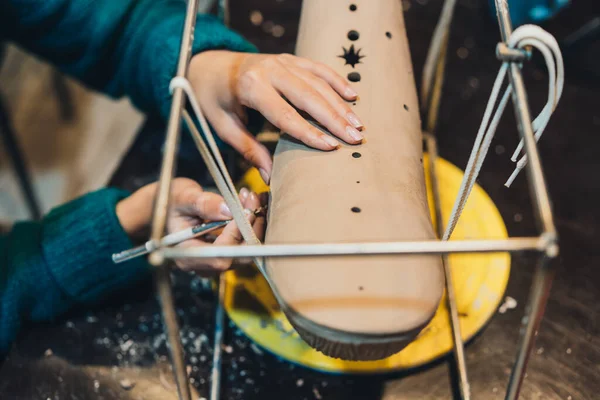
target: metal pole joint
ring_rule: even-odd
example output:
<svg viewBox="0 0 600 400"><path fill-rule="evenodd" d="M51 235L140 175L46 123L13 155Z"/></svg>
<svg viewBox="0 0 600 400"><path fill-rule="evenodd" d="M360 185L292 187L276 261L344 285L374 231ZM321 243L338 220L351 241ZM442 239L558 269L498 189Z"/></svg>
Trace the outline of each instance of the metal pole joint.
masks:
<svg viewBox="0 0 600 400"><path fill-rule="evenodd" d="M500 61L507 62L515 62L519 63L530 60L532 56L532 52L528 49L512 48L503 42L499 42L496 47L496 56Z"/></svg>

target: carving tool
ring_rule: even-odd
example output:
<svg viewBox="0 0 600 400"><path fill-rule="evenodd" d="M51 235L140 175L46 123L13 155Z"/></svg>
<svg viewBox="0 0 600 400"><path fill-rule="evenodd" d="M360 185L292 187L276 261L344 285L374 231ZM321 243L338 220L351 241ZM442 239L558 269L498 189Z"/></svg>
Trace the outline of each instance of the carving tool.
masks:
<svg viewBox="0 0 600 400"><path fill-rule="evenodd" d="M196 237L202 236L225 226L233 220L226 220L222 221L217 221L202 223L186 229L176 232L164 236L159 244L152 240L148 241L144 244L112 255L112 259L114 263L121 263L150 253L162 247L169 246L173 246ZM256 216L262 215L267 207L260 207L254 211L246 210L248 214L252 213Z"/></svg>

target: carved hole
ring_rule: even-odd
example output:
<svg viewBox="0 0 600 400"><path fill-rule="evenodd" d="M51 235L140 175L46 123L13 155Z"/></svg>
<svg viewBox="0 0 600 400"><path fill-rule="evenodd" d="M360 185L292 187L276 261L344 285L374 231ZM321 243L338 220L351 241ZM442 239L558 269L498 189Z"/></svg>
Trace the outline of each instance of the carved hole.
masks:
<svg viewBox="0 0 600 400"><path fill-rule="evenodd" d="M348 79L352 82L359 82L361 79L361 75L357 72L352 72L348 74Z"/></svg>
<svg viewBox="0 0 600 400"><path fill-rule="evenodd" d="M361 153L357 152L353 152L352 155L353 158L360 158L362 156Z"/></svg>
<svg viewBox="0 0 600 400"><path fill-rule="evenodd" d="M360 35L359 34L357 31L353 30L352 30L348 32L347 36L349 40L354 41L358 40Z"/></svg>
<svg viewBox="0 0 600 400"><path fill-rule="evenodd" d="M405 104L404 105L404 109L407 111L409 111L409 107Z"/></svg>
<svg viewBox="0 0 600 400"><path fill-rule="evenodd" d="M349 7L350 11L355 11L357 10L357 6L355 4L351 4Z"/></svg>
<svg viewBox="0 0 600 400"><path fill-rule="evenodd" d="M352 206L351 211L355 213L360 213L361 211L362 210L358 207L353 207Z"/></svg>
<svg viewBox="0 0 600 400"><path fill-rule="evenodd" d="M390 39L392 38L392 35L389 31L385 33L386 37Z"/></svg>

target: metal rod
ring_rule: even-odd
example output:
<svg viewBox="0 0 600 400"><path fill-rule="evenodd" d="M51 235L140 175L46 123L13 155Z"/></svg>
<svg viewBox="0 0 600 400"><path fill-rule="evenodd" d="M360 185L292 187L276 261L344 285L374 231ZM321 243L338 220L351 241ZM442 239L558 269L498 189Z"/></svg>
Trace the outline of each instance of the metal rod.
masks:
<svg viewBox="0 0 600 400"><path fill-rule="evenodd" d="M226 281L224 272L219 275L218 288L218 298L215 317L214 344L213 357L213 362L211 370L210 396L209 400L219 400L220 396L221 373L222 367L222 349L225 324L225 317L224 304Z"/></svg>
<svg viewBox="0 0 600 400"><path fill-rule="evenodd" d="M219 0L218 7L218 16L225 26L229 26L230 24L229 0Z"/></svg>
<svg viewBox="0 0 600 400"><path fill-rule="evenodd" d="M442 255L442 260L446 282L447 302L453 338L453 346L459 378L459 389L462 400L470 400L471 396L470 385L468 377L465 355L464 344L462 337L455 292L450 268L447 255ZM436 166L436 161L438 157L437 146L435 138L431 135L425 135L426 145L429 156L429 173L432 190L438 236L441 238L444 234L444 225L441 210L441 203Z"/></svg>
<svg viewBox="0 0 600 400"><path fill-rule="evenodd" d="M528 161L527 165L528 177L538 224L544 233L554 245L548 247L545 256L541 257L537 265L526 309L518 347L516 360L511 372L506 395L506 400L513 400L518 398L527 365L528 358L535 341L535 335L543 315L554 273L552 264L547 257L555 257L558 251L556 243L557 235L546 184L532 128L529 106L520 67L515 63L511 63L509 69L509 77L512 87L512 98L520 135L523 139ZM512 29L508 6L506 0L495 0L500 31L504 42L508 42Z"/></svg>
<svg viewBox="0 0 600 400"><path fill-rule="evenodd" d="M380 255L401 254L408 255L466 253L480 252L485 253L535 251L544 252L548 244L548 240L544 236L538 237L521 237L498 240L480 240L450 241L444 242L435 240L429 241L354 243L300 244L265 245L257 246L252 245L240 246L208 246L200 248L163 248L157 251L164 259L212 258L282 257L327 256L362 255Z"/></svg>
<svg viewBox="0 0 600 400"><path fill-rule="evenodd" d="M176 88L173 94L161 168L157 195L155 204L151 234L151 239L158 244L165 232L172 179L174 175L175 163L181 125L181 115L185 102L184 93L181 88ZM156 275L156 283L162 310L163 318L169 341L174 374L180 400L192 400L184 361L183 348L180 341L179 329L174 306L170 277L163 258L156 253L152 253L149 258L150 262L159 269ZM186 77L191 55L191 50L198 7L198 0L189 0L187 4L186 15L184 23L176 76L181 77Z"/></svg>
<svg viewBox="0 0 600 400"><path fill-rule="evenodd" d="M185 105L185 99L183 89L179 88L175 88L173 95L168 123L163 157L160 174L158 192L155 204L151 238L155 240L160 240L164 233L167 217L171 183L175 168L175 160L179 138L181 123L182 110ZM194 31L198 3L197 0L190 0L188 3L177 70L176 77L186 77L191 55L191 47Z"/></svg>
<svg viewBox="0 0 600 400"><path fill-rule="evenodd" d="M528 303L525 309L525 315L521 322L520 336L517 356L511 372L505 399L510 400L514 400L518 398L529 356L534 345L537 332L543 316L554 274L554 269L550 258L542 255L538 261L529 295Z"/></svg>
<svg viewBox="0 0 600 400"><path fill-rule="evenodd" d="M520 67L515 63L511 63L509 70L509 77L512 87L512 96L519 132L524 141L524 146L528 161L527 167L529 182L538 224L542 231L556 237L556 230L552 215L552 211L542 167L531 123L531 117L526 93ZM507 0L495 0L498 20L503 41L506 43L512 32L512 29Z"/></svg>
<svg viewBox="0 0 600 400"><path fill-rule="evenodd" d="M162 315L167 334L172 366L174 371L174 376L180 400L191 400L190 388L188 382L187 372L185 368L184 351L180 339L180 334L171 286L170 271L165 267L155 269L156 279L156 287L158 296L159 296L162 308Z"/></svg>

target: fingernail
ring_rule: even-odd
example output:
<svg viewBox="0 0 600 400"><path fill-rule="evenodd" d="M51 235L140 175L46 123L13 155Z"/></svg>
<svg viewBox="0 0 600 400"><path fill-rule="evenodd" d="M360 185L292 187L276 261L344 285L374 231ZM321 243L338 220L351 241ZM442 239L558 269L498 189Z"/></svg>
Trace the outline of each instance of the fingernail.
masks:
<svg viewBox="0 0 600 400"><path fill-rule="evenodd" d="M329 146L336 148L340 146L340 144L337 140L330 136L326 135L322 135L321 137L323 142L327 144Z"/></svg>
<svg viewBox="0 0 600 400"><path fill-rule="evenodd" d="M253 202L258 203L258 199L257 195L253 192L251 192L250 195L250 202Z"/></svg>
<svg viewBox="0 0 600 400"><path fill-rule="evenodd" d="M358 96L358 94L355 90L350 87L347 87L344 93L346 97L350 97L354 98L354 97Z"/></svg>
<svg viewBox="0 0 600 400"><path fill-rule="evenodd" d="M259 174L260 174L264 182L268 185L270 181L270 177L266 170L262 168L259 169Z"/></svg>
<svg viewBox="0 0 600 400"><path fill-rule="evenodd" d="M228 206L223 202L222 204L221 202L220 210L222 214L228 217L232 217L233 216Z"/></svg>
<svg viewBox="0 0 600 400"><path fill-rule="evenodd" d="M360 129L364 127L363 123L360 120L354 113L348 113L347 115L347 119L355 128Z"/></svg>
<svg viewBox="0 0 600 400"><path fill-rule="evenodd" d="M359 142L363 140L363 137L358 130L350 126L347 126L346 129L346 133L350 135L355 141Z"/></svg>
<svg viewBox="0 0 600 400"><path fill-rule="evenodd" d="M245 201L247 199L250 192L249 191L247 188L243 187L240 191L240 196L242 201Z"/></svg>

